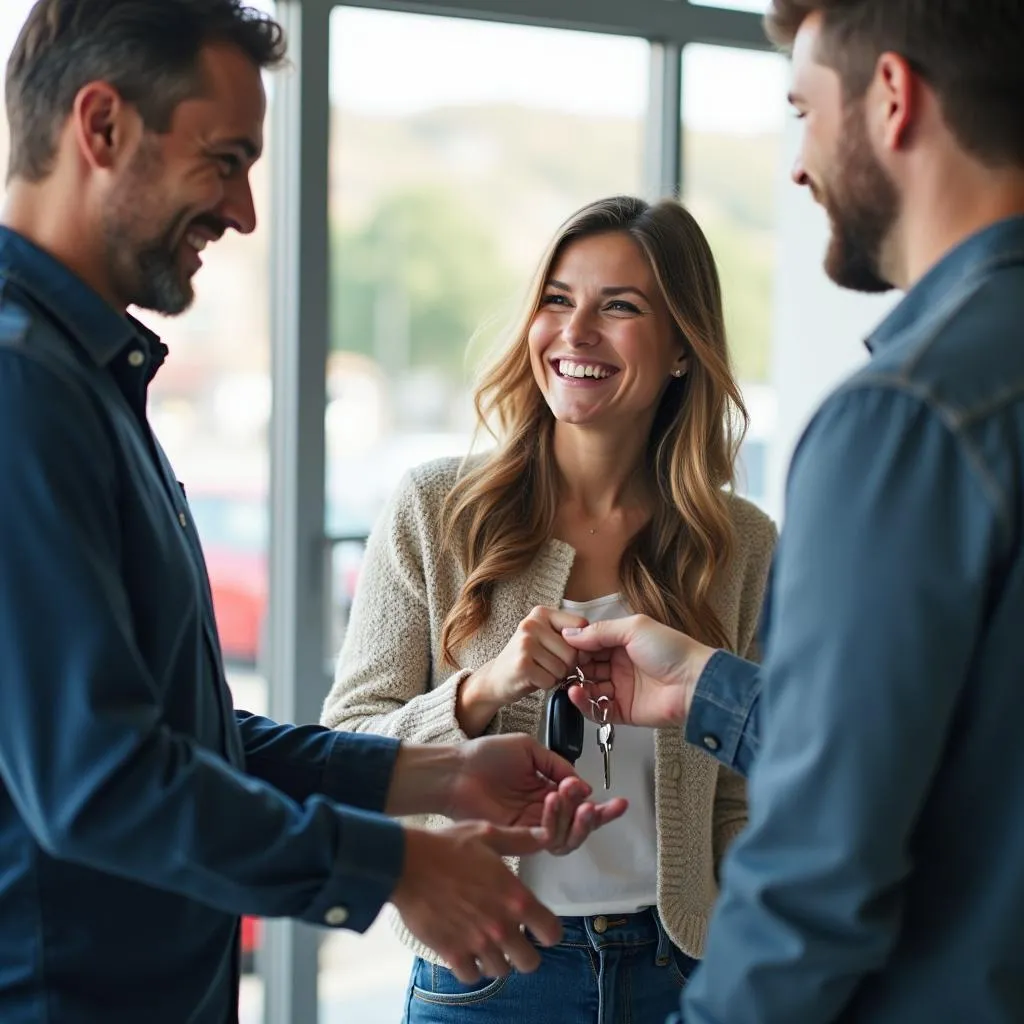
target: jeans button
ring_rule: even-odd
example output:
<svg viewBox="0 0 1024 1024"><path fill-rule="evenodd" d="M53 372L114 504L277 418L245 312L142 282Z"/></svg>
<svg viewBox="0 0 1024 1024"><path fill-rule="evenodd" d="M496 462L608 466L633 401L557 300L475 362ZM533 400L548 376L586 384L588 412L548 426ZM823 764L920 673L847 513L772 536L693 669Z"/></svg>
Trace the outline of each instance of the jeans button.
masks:
<svg viewBox="0 0 1024 1024"><path fill-rule="evenodd" d="M608 925L607 916L601 915L594 918L593 925L594 930L598 935L603 934L607 931Z"/></svg>

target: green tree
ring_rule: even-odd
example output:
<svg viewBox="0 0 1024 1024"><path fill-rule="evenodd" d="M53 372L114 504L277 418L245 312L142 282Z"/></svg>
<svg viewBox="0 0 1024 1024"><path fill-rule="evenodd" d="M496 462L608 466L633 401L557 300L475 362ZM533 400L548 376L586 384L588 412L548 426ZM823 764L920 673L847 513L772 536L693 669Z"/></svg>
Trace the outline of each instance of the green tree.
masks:
<svg viewBox="0 0 1024 1024"><path fill-rule="evenodd" d="M372 216L360 230L335 232L332 275L332 348L360 352L375 358L389 373L420 366L438 366L457 378L463 377L466 346L473 333L510 290L510 276L502 263L491 230L472 218L456 195L440 185L396 192L382 197Z"/></svg>

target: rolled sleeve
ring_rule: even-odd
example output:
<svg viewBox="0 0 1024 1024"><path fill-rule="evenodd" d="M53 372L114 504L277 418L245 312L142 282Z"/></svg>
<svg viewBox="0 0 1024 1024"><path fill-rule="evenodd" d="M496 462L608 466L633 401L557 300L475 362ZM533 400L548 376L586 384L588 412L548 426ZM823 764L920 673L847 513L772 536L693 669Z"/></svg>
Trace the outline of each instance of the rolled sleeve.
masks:
<svg viewBox="0 0 1024 1024"><path fill-rule="evenodd" d="M759 742L760 667L725 651L718 651L712 656L699 680L685 725L684 736L686 742L701 748L732 770L742 775L747 775L757 754Z"/></svg>

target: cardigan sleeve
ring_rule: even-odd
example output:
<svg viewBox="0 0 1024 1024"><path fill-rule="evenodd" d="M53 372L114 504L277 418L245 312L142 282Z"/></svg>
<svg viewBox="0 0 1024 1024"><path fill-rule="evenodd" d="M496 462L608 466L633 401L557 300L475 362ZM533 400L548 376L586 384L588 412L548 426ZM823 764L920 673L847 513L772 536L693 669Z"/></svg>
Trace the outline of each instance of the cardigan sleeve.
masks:
<svg viewBox="0 0 1024 1024"><path fill-rule="evenodd" d="M439 522L443 488L418 485L416 470L407 475L384 510L369 539L342 649L338 658L334 682L323 707L321 724L343 731L370 732L415 743L457 743L468 739L455 717L457 689L469 671L464 669L436 682L432 677L432 610L426 570L428 556L437 542L430 534L432 523ZM500 713L486 732L498 731Z"/></svg>
<svg viewBox="0 0 1024 1024"><path fill-rule="evenodd" d="M760 613L766 590L777 534L776 526L768 517L758 514L756 519L739 527L748 535L745 540L749 550L741 586L738 652L748 661L759 662L761 657L759 631ZM745 779L724 765L719 765L713 815L714 862L717 874L728 847L747 824L747 789Z"/></svg>

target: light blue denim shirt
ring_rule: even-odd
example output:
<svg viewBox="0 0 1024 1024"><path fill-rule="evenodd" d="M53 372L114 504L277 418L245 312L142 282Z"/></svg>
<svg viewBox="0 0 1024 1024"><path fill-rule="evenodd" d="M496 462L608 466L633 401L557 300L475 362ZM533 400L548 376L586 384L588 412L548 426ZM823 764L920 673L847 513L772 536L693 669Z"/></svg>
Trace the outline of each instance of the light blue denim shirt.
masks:
<svg viewBox="0 0 1024 1024"><path fill-rule="evenodd" d="M722 896L711 924L705 960L684 995L685 1024L1020 1024L1024 1019L1024 318L1024 218L1013 218L983 230L945 257L908 295L868 342L873 358L825 402L799 444L789 477L786 524L777 550L765 619L763 668L718 653L704 672L686 736L750 776L750 823L725 861Z"/></svg>

